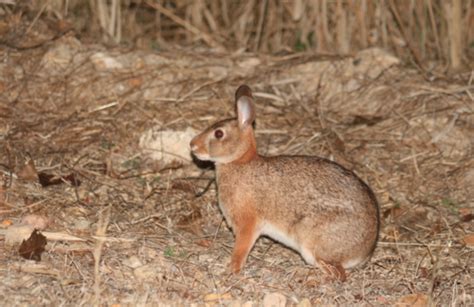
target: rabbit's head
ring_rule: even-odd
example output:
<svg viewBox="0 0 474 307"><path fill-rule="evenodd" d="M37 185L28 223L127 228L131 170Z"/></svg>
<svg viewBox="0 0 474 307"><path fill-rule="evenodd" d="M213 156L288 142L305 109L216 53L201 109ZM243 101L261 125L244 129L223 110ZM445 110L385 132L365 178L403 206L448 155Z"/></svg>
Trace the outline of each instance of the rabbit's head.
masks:
<svg viewBox="0 0 474 307"><path fill-rule="evenodd" d="M250 88L245 85L241 85L237 90L235 95L237 118L228 119L217 122L192 139L190 146L192 152L198 159L212 161L219 164L232 163L230 162L243 163L249 161L257 156L256 147L252 124L255 118L255 114L252 95Z"/></svg>

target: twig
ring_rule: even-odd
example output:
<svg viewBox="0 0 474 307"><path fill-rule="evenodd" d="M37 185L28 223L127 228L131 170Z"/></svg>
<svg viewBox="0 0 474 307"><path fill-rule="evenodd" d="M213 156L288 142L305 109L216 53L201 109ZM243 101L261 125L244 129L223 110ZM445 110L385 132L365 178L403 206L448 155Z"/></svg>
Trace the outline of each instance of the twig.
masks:
<svg viewBox="0 0 474 307"><path fill-rule="evenodd" d="M261 35L263 30L265 17L267 9L267 6L268 0L263 0L265 1L261 1L261 8L258 24L257 32L255 41L256 41L254 48L254 51L258 51L259 49L261 39Z"/></svg>
<svg viewBox="0 0 474 307"><path fill-rule="evenodd" d="M136 224L152 219L160 217L161 217L164 215L161 213L157 214L150 215L136 220L135 220L131 222L132 225ZM161 228L168 231L168 228L165 226L159 223L155 222L156 225Z"/></svg>
<svg viewBox="0 0 474 307"><path fill-rule="evenodd" d="M380 246L390 247L391 246L406 246L423 247L427 247L444 248L449 246L450 247L455 247L460 248L464 246L460 244L451 244L453 245L445 244L429 244L410 242L378 242L377 245Z"/></svg>
<svg viewBox="0 0 474 307"><path fill-rule="evenodd" d="M156 2L146 1L146 4L158 11L162 14L169 18L176 23L195 35L201 38L205 43L211 47L216 48L220 50L226 50L223 46L215 41L210 35L200 30L185 20L174 14L171 10L167 9L158 3Z"/></svg>
<svg viewBox="0 0 474 307"><path fill-rule="evenodd" d="M426 1L428 8L429 15L430 19L431 25L433 32L436 44L435 44L438 55L438 57L442 57L441 45L440 44L439 37L434 15L431 1Z"/></svg>
<svg viewBox="0 0 474 307"><path fill-rule="evenodd" d="M208 191L211 186L215 181L215 178L213 178L213 179L209 181L205 188L204 187L203 191L196 193L195 196L197 198L202 196Z"/></svg>
<svg viewBox="0 0 474 307"><path fill-rule="evenodd" d="M212 80L204 83L197 86L187 93L179 98L176 99L176 102L182 102L188 98L195 93L203 88L213 84L216 84L224 80L226 78L224 77L223 77L216 80Z"/></svg>
<svg viewBox="0 0 474 307"><path fill-rule="evenodd" d="M25 32L24 35L28 34L36 23L46 8L49 3L49 1L46 1L37 14L34 19Z"/></svg>
<svg viewBox="0 0 474 307"><path fill-rule="evenodd" d="M105 218L104 215L104 211L100 212L99 220L97 226L96 236L97 241L93 252L94 260L94 294L95 292L94 305L96 306L100 306L101 291L100 286L100 262L103 246L106 240L104 239L106 232L110 219L110 208L105 208Z"/></svg>
<svg viewBox="0 0 474 307"><path fill-rule="evenodd" d="M396 23L398 26L405 42L407 45L410 52L414 58L415 62L420 68L424 70L422 63L421 58L418 52L418 50L416 50L412 44L410 39L407 34L405 28L401 19L399 13L393 0L389 1L390 10L395 19Z"/></svg>

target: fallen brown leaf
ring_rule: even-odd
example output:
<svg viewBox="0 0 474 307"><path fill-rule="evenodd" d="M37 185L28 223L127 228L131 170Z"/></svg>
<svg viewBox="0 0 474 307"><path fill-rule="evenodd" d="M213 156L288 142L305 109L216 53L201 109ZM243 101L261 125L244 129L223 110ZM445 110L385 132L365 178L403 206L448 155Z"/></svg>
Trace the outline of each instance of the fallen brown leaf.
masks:
<svg viewBox="0 0 474 307"><path fill-rule="evenodd" d="M58 176L51 174L46 173L41 171L38 175L39 181L42 186L45 187L53 185L57 185L62 184L65 182L69 182L72 186L80 186L81 182L72 172L71 174L64 176Z"/></svg>
<svg viewBox="0 0 474 307"><path fill-rule="evenodd" d="M473 220L474 220L474 214L469 214L461 216L461 221L464 222L469 222Z"/></svg>
<svg viewBox="0 0 474 307"><path fill-rule="evenodd" d="M128 84L132 87L135 88L141 86L143 82L142 79L137 77L138 78L133 78L128 80Z"/></svg>
<svg viewBox="0 0 474 307"><path fill-rule="evenodd" d="M7 227L13 224L13 221L8 219L4 219L6 220L3 220L1 224L3 227Z"/></svg>
<svg viewBox="0 0 474 307"><path fill-rule="evenodd" d="M430 271L425 267L420 267L419 270L419 277L422 278L428 278L430 275Z"/></svg>
<svg viewBox="0 0 474 307"><path fill-rule="evenodd" d="M29 239L23 241L19 248L19 252L22 257L26 259L30 260L41 261L41 253L45 251L45 247L47 243L46 237L42 235L39 231L35 229L31 235Z"/></svg>
<svg viewBox="0 0 474 307"><path fill-rule="evenodd" d="M31 159L27 161L23 167L17 174L18 178L24 180L30 181L34 181L38 180L38 174L35 167L34 161Z"/></svg>
<svg viewBox="0 0 474 307"><path fill-rule="evenodd" d="M207 248L211 246L212 245L212 241L210 240L202 239L204 240L200 240L196 242L199 246L205 247Z"/></svg>
<svg viewBox="0 0 474 307"><path fill-rule="evenodd" d="M472 210L469 208L459 208L459 210L458 211L461 216L469 215L472 214Z"/></svg>
<svg viewBox="0 0 474 307"><path fill-rule="evenodd" d="M473 247L474 245L474 234L468 234L464 236L463 241L467 246Z"/></svg>
<svg viewBox="0 0 474 307"><path fill-rule="evenodd" d="M38 175L40 184L44 187L50 186L51 185L55 185L62 184L63 182L61 179L61 177L55 175L49 174L42 172L41 171Z"/></svg>

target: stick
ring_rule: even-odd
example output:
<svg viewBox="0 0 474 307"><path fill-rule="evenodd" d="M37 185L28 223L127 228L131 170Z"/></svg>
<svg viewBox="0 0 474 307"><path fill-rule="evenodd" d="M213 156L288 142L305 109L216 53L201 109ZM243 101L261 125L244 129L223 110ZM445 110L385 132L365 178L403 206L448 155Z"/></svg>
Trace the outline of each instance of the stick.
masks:
<svg viewBox="0 0 474 307"><path fill-rule="evenodd" d="M211 47L216 48L220 50L226 50L223 46L215 41L209 34L203 32L185 20L174 14L171 10L167 9L158 3L153 2L149 1L146 1L146 4L155 9L179 25L180 25L190 32L199 37L208 45Z"/></svg>

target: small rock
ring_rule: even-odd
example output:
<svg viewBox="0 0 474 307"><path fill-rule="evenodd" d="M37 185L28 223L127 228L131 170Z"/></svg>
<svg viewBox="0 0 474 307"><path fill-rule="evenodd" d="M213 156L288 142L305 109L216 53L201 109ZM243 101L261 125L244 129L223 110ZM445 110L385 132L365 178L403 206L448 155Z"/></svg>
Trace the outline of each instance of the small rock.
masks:
<svg viewBox="0 0 474 307"><path fill-rule="evenodd" d="M49 225L50 221L49 219L43 216L32 214L28 214L22 218L21 223L23 225L28 225L34 228L34 229L43 230Z"/></svg>
<svg viewBox="0 0 474 307"><path fill-rule="evenodd" d="M77 230L86 230L90 229L91 222L84 218L82 218L80 217L75 220L73 228Z"/></svg>
<svg viewBox="0 0 474 307"><path fill-rule="evenodd" d="M304 298L304 299L300 301L297 305L297 307L310 307L312 306L311 303L308 298Z"/></svg>
<svg viewBox="0 0 474 307"><path fill-rule="evenodd" d="M157 160L161 160L165 163L170 163L174 161L191 162L191 157L189 144L192 138L197 134L195 130L189 127L185 131L161 130L158 126L145 132L141 137L139 143L140 148L153 159Z"/></svg>
<svg viewBox="0 0 474 307"><path fill-rule="evenodd" d="M159 276L159 272L156 264L146 264L148 265L143 265L138 267L134 269L134 274L137 279L144 281L149 281L154 279L158 277Z"/></svg>
<svg viewBox="0 0 474 307"><path fill-rule="evenodd" d="M68 37L57 41L43 56L41 60L42 71L50 75L55 74L62 75L69 71L66 70L71 64L80 59L77 56L78 53L82 48L80 41L72 37Z"/></svg>
<svg viewBox="0 0 474 307"><path fill-rule="evenodd" d="M97 52L90 57L91 60L94 65L95 69L99 71L109 71L123 69L123 64L118 61L114 58L102 52Z"/></svg>
<svg viewBox="0 0 474 307"><path fill-rule="evenodd" d="M21 243L23 240L27 240L31 235L34 229L34 227L33 226L26 224L28 225L13 225L8 228L7 229L5 235L5 244L8 245L13 245L17 243Z"/></svg>
<svg viewBox="0 0 474 307"><path fill-rule="evenodd" d="M279 293L268 293L270 294L266 294L263 300L263 306L266 307L282 307L286 306L286 302L287 300L285 296L283 294Z"/></svg>
<svg viewBox="0 0 474 307"><path fill-rule="evenodd" d="M124 260L123 263L125 265L131 268L135 269L139 267L143 266L143 264L137 256L134 255L130 257L129 258Z"/></svg>

